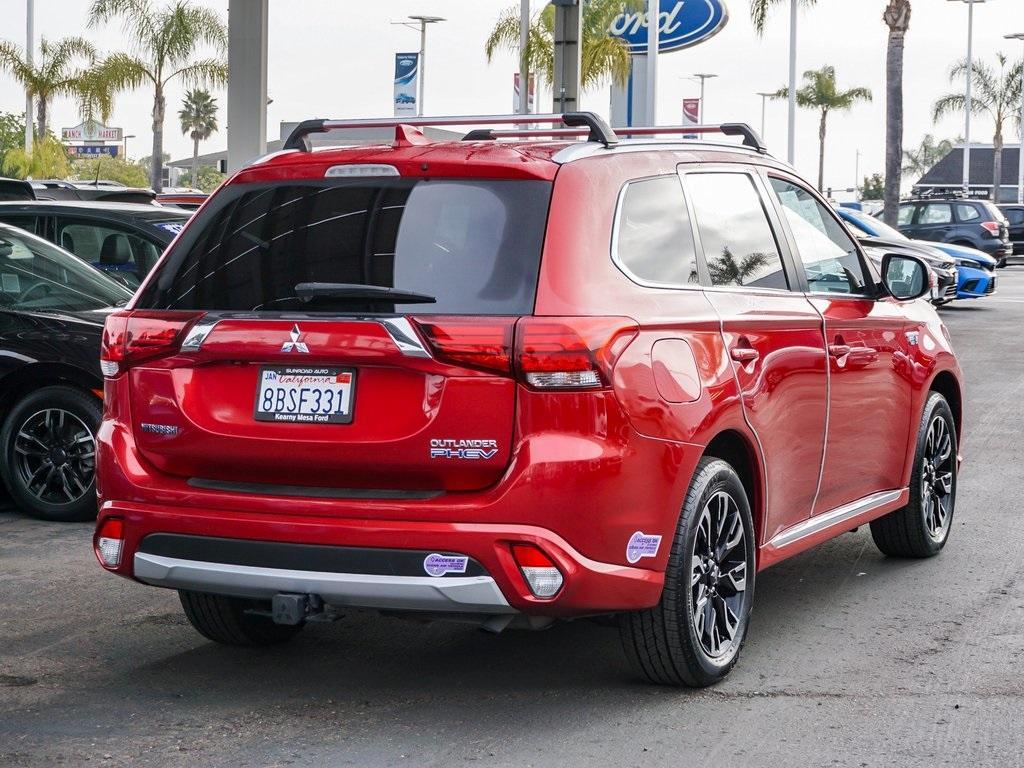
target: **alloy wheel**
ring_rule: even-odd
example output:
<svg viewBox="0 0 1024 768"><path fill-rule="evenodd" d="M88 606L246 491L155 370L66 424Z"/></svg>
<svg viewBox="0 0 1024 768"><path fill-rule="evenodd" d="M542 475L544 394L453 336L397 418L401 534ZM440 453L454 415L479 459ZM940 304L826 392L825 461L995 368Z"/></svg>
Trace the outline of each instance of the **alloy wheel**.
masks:
<svg viewBox="0 0 1024 768"><path fill-rule="evenodd" d="M947 534L952 511L955 461L952 438L947 420L937 413L929 425L922 458L921 477L921 501L927 532L934 542L942 542Z"/></svg>
<svg viewBox="0 0 1024 768"><path fill-rule="evenodd" d="M80 500L90 489L95 475L95 438L89 427L75 414L59 408L51 408L34 413L22 423L15 437L14 446L14 465L20 479L28 492L41 501L52 504L68 504Z"/></svg>
<svg viewBox="0 0 1024 768"><path fill-rule="evenodd" d="M697 527L691 559L691 604L694 629L702 649L712 660L726 657L733 651L739 632L746 587L747 569L746 537L741 512L736 500L726 491L717 491L704 505Z"/></svg>

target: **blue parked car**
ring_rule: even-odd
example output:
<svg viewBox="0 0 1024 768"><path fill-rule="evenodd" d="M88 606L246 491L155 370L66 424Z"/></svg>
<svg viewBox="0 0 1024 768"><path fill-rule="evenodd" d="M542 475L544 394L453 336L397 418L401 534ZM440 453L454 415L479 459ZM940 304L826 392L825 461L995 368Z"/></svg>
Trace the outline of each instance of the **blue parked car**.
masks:
<svg viewBox="0 0 1024 768"><path fill-rule="evenodd" d="M897 230L878 219L850 208L842 207L837 209L838 215L853 229L855 234L861 233L865 236L905 241L938 249L956 260L958 275L956 299L979 298L994 292L996 285L996 259L981 251L969 247L935 241L925 241L911 240Z"/></svg>

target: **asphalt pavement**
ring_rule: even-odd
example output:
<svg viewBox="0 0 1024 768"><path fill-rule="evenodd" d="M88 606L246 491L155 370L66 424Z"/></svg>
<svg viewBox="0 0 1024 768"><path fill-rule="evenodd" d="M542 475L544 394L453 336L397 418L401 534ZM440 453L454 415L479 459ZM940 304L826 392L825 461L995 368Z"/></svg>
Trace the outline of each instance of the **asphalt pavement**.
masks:
<svg viewBox="0 0 1024 768"><path fill-rule="evenodd" d="M507 632L496 637L458 624L422 624L355 613L336 623L311 626L291 645L268 650L230 649L205 642L185 621L174 593L137 585L102 572L90 550L91 525L41 523L12 510L0 512L0 766L240 766L698 766L1015 766L1024 764L1024 528L1022 524L1024 373L1024 266L1001 270L997 295L942 310L967 377L966 434L954 531L942 556L923 562L883 558L864 527L760 574L750 636L736 670L724 683L704 692L658 688L634 680L622 654L616 630L586 620L559 625L543 632Z"/></svg>

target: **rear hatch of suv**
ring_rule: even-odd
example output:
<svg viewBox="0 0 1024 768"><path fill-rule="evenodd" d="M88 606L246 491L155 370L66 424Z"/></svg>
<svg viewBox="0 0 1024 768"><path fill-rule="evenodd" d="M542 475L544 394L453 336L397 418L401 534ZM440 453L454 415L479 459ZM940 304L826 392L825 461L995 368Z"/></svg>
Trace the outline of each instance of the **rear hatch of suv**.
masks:
<svg viewBox="0 0 1024 768"><path fill-rule="evenodd" d="M133 434L142 455L156 470L202 488L273 487L285 494L412 495L479 489L495 484L509 464L514 428L516 384L511 375L510 351L516 318L532 313L552 182L531 180L341 176L225 186L186 229L131 308L108 322L104 351L106 374L128 376Z"/></svg>

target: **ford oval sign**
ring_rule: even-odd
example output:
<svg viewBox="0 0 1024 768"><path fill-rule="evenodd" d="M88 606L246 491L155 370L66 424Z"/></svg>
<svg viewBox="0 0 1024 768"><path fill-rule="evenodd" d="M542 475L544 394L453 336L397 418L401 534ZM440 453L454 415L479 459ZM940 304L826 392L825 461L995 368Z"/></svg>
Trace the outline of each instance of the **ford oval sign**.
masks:
<svg viewBox="0 0 1024 768"><path fill-rule="evenodd" d="M660 0L659 27L659 52L664 53L695 45L713 36L724 27L728 20L728 13L723 0ZM613 19L609 29L610 34L625 41L634 55L647 54L647 12L643 10L626 10Z"/></svg>

